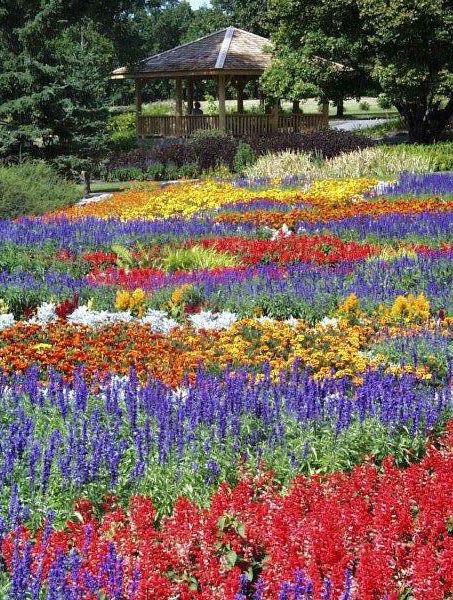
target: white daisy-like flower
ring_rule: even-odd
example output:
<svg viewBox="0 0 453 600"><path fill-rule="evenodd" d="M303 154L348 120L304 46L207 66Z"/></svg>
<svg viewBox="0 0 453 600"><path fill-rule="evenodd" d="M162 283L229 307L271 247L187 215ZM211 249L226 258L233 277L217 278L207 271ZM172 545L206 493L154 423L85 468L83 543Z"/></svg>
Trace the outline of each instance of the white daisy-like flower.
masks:
<svg viewBox="0 0 453 600"><path fill-rule="evenodd" d="M29 322L41 324L39 325L44 325L53 322L57 319L56 308L56 304L51 302L45 302L37 308L36 316Z"/></svg>
<svg viewBox="0 0 453 600"><path fill-rule="evenodd" d="M77 308L68 316L67 321L72 324L91 326L102 325L119 322L130 322L134 319L129 311L121 312L97 311L90 309L88 306L84 305Z"/></svg>
<svg viewBox="0 0 453 600"><path fill-rule="evenodd" d="M334 318L324 317L319 323L322 327L327 328L335 328L338 326L339 320L338 318L332 317Z"/></svg>
<svg viewBox="0 0 453 600"><path fill-rule="evenodd" d="M178 326L178 322L173 319L168 317L167 313L163 311L149 309L140 322L150 326L151 330L155 333L161 333L165 334L170 332L173 329Z"/></svg>
<svg viewBox="0 0 453 600"><path fill-rule="evenodd" d="M14 325L15 321L14 315L11 313L7 313L5 314L0 314L0 331Z"/></svg>
<svg viewBox="0 0 453 600"><path fill-rule="evenodd" d="M224 311L220 313L213 313L210 311L202 311L202 312L189 316L188 319L196 331L203 330L219 330L228 328L238 319L237 315L228 311Z"/></svg>

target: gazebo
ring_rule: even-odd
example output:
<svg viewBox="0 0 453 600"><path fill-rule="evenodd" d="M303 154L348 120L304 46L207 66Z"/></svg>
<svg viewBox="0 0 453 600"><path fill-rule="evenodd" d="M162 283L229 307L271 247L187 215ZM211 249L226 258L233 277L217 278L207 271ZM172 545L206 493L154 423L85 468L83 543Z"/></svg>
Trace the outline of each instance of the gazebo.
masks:
<svg viewBox="0 0 453 600"><path fill-rule="evenodd" d="M328 107L324 104L322 113L308 115L295 111L290 115L280 114L278 102L269 114L244 114L244 88L247 82L259 79L271 62L270 47L270 40L252 33L233 27L228 27L181 46L146 58L131 68L123 67L115 70L111 76L115 79L134 79L136 92L137 134L139 138L158 136L168 136L185 137L199 129L220 129L228 132L235 136L263 136L272 132L294 132L328 127ZM147 80L159 78L174 79L176 83L175 115L163 116L150 116L142 114L142 89ZM216 79L218 88L219 115L192 114L194 103L194 81L202 79ZM237 88L237 114L226 114L226 88L228 82ZM184 84L186 88L187 114L183 112L183 88Z"/></svg>

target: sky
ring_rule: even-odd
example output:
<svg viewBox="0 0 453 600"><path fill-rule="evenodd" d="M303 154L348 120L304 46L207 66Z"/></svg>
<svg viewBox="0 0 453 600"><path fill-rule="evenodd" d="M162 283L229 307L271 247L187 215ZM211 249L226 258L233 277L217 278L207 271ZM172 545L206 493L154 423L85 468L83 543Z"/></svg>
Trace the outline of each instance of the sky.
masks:
<svg viewBox="0 0 453 600"><path fill-rule="evenodd" d="M198 8L203 5L209 5L209 0L189 0L189 1L191 5L194 9Z"/></svg>

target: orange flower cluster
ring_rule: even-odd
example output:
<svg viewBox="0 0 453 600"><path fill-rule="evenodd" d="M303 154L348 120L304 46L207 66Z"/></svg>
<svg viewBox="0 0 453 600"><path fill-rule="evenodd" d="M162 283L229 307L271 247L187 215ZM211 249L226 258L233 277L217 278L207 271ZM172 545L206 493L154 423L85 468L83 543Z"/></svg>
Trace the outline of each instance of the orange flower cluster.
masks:
<svg viewBox="0 0 453 600"><path fill-rule="evenodd" d="M25 370L34 364L45 370L50 367L57 369L70 379L75 368L83 366L87 377L112 371L125 375L132 366L143 379L150 375L171 386L179 386L185 375L193 376L201 363L208 369L222 369L229 365L236 366L259 367L267 361L275 374L290 367L296 359L313 370L315 377L346 376L358 381L366 368L373 368L386 363L366 352L381 336L380 329L389 323L384 319L375 323L364 315L351 296L339 309L337 317L330 324L321 322L309 328L302 320L295 324L264 319L244 319L221 331L196 331L187 326L177 328L167 335L153 333L148 326L136 323L118 323L112 326L97 328L71 325L61 321L44 327L34 324L19 323L0 332L0 371L11 373ZM400 335L409 331L405 325L392 327ZM435 322L431 320L424 323L424 329L429 329ZM417 375L423 377L426 371L414 369ZM449 323L444 324L448 330ZM412 367L401 367L406 370Z"/></svg>
<svg viewBox="0 0 453 600"><path fill-rule="evenodd" d="M215 219L220 222L231 222L235 223L250 222L260 226L266 226L278 229L285 224L291 228L302 222L312 222L338 220L364 215L377 217L391 213L396 214L412 214L424 212L451 212L453 208L453 200L444 200L440 198L418 198L409 200L393 201L386 201L381 199L370 201L362 200L352 203L335 206L317 199L310 199L311 208L301 209L294 209L288 212L258 210L247 212L224 212Z"/></svg>

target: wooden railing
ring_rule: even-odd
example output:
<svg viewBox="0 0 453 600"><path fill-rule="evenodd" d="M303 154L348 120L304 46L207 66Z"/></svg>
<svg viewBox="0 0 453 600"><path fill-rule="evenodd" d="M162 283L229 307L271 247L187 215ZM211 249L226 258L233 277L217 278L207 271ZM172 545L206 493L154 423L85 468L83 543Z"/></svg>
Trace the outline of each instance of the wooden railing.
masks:
<svg viewBox="0 0 453 600"><path fill-rule="evenodd" d="M278 123L273 114L226 114L226 130L235 137L262 136L274 132L297 132L320 129L328 127L328 119L326 115L320 114L302 114L278 115ZM200 129L219 129L219 115L161 116L154 116L138 115L137 132L139 137L151 137L155 136L164 137L187 137L193 132Z"/></svg>

